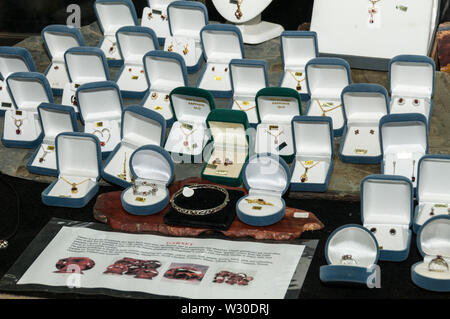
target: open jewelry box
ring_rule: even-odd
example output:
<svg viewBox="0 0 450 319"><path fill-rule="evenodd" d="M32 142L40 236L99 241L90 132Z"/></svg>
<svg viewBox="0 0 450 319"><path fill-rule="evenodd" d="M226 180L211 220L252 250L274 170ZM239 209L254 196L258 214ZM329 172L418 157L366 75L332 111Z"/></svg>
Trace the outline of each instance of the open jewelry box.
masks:
<svg viewBox="0 0 450 319"><path fill-rule="evenodd" d="M436 216L426 222L420 230L417 236L417 246L424 260L416 263L411 268L411 277L413 282L418 286L424 289L437 292L450 292L450 273L449 269L450 259L450 216Z"/></svg>
<svg viewBox="0 0 450 319"><path fill-rule="evenodd" d="M143 58L146 53L150 51L159 50L159 44L156 35L153 30L145 27L123 27L118 30L116 36L119 50L124 63L115 80L121 91L122 97L127 98L134 98L139 99L143 98L148 89L148 85L145 74L143 62Z"/></svg>
<svg viewBox="0 0 450 319"><path fill-rule="evenodd" d="M320 266L320 281L327 283L345 283L367 285L371 278L376 277L377 265L380 255L378 242L371 232L362 226L354 224L349 224L337 228L329 237L326 243L325 250L325 257L328 265Z"/></svg>
<svg viewBox="0 0 450 319"><path fill-rule="evenodd" d="M165 39L166 37L170 36L169 23L169 18L167 13L167 9L169 4L176 0L148 0L148 6L144 8L141 21L141 26L150 28L154 31L157 36L160 45L164 45Z"/></svg>
<svg viewBox="0 0 450 319"><path fill-rule="evenodd" d="M258 91L269 86L266 62L261 60L237 59L233 59L230 63L230 74L233 97L229 107L234 110L240 110L246 112L250 126L256 127L259 122L256 106L256 95Z"/></svg>
<svg viewBox="0 0 450 319"><path fill-rule="evenodd" d="M133 152L140 147L146 145L155 145L162 146L164 141L166 124L164 118L156 112L137 106L129 106L123 110L121 124L121 140L105 161L102 168L102 176L105 180L123 187L128 187L133 181L129 169L130 158Z"/></svg>
<svg viewBox="0 0 450 319"><path fill-rule="evenodd" d="M152 51L145 54L143 61L144 61L145 75L147 79L149 89L142 101L141 106L160 113L166 121L167 126L171 126L174 120L174 116L172 108L170 104L170 94L175 88L188 86L188 79L186 67L184 60L180 55L174 52L158 51Z"/></svg>
<svg viewBox="0 0 450 319"><path fill-rule="evenodd" d="M194 73L199 70L204 60L202 45L200 35L202 28L208 24L208 13L206 8L201 2L187 1L174 1L168 7L168 12L170 36L166 37L164 49L166 51L179 53L185 61L188 73Z"/></svg>
<svg viewBox="0 0 450 319"><path fill-rule="evenodd" d="M249 125L246 113L241 111L226 109L214 109L208 116L206 120L207 125L211 134L211 149L208 149L208 154L211 154L207 160L201 175L203 179L209 180L221 184L236 187L242 185L242 172L249 155Z"/></svg>
<svg viewBox="0 0 450 319"><path fill-rule="evenodd" d="M109 79L109 71L105 56L101 50L97 48L83 47L76 47L67 50L64 55L65 62L70 82L65 85L62 98L62 104L73 107L79 117L78 102L76 96L77 89L83 84L95 82L108 81Z"/></svg>
<svg viewBox="0 0 450 319"><path fill-rule="evenodd" d="M409 114L393 114L384 116L380 120L380 129L379 127L382 154L383 160L381 167L381 174L403 176L412 181L414 188L417 186L417 169L420 158L428 152L428 138L427 121L424 115L415 113Z"/></svg>
<svg viewBox="0 0 450 319"><path fill-rule="evenodd" d="M244 223L253 226L268 226L279 222L285 215L286 204L282 196L288 190L290 182L290 174L289 167L283 159L277 156L269 154L265 155L260 155L256 154L251 157L245 165L243 171L243 179L245 187L249 190L248 194L240 199L236 204L236 212L239 219Z"/></svg>
<svg viewBox="0 0 450 319"><path fill-rule="evenodd" d="M57 135L61 133L78 131L78 126L75 111L70 107L46 103L41 103L38 108L39 117L43 133L43 139L41 144L37 148L31 157L27 164L27 168L30 173L44 175L57 176L56 153L56 148L55 144Z"/></svg>
<svg viewBox="0 0 450 319"><path fill-rule="evenodd" d="M283 72L279 84L280 87L287 87L297 90L303 100L308 100L309 96L306 81L305 69L306 65L310 60L319 56L317 40L317 35L315 32L301 31L284 31L281 35L280 39L281 45L281 54L283 65Z"/></svg>
<svg viewBox="0 0 450 319"><path fill-rule="evenodd" d="M232 97L232 89L229 68L230 61L234 59L244 59L245 57L242 36L240 30L235 25L215 24L211 24L204 27L201 31L201 39L206 61L207 61L198 79L197 86L210 91L214 97L223 98L227 98Z"/></svg>
<svg viewBox="0 0 450 319"><path fill-rule="evenodd" d="M294 146L291 126L291 122L294 117L302 114L300 96L295 90L288 88L279 88L271 87L262 89L256 94L256 106L258 117L260 124L257 125L255 148L255 153L260 154L270 153L281 156L287 163L291 163L294 158Z"/></svg>
<svg viewBox="0 0 450 319"><path fill-rule="evenodd" d="M314 58L309 61L306 66L306 75L308 91L311 98L307 105L306 115L311 116L328 116L332 118L333 122L334 136L341 136L343 132L345 124L344 112L342 106L341 94L343 89L351 83L350 65L345 60L337 58Z"/></svg>
<svg viewBox="0 0 450 319"><path fill-rule="evenodd" d="M292 119L292 131L295 157L295 161L291 167L291 190L296 191L319 192L325 192L328 188L334 165L334 138L331 118L318 116L297 116Z"/></svg>
<svg viewBox="0 0 450 319"><path fill-rule="evenodd" d="M79 87L76 93L81 120L84 125L84 132L93 134L99 139L103 158L106 158L121 140L121 123L123 104L119 88L114 82L106 81L107 82L88 83Z"/></svg>
<svg viewBox="0 0 450 319"><path fill-rule="evenodd" d="M381 118L389 113L389 100L387 91L383 86L376 84L352 84L343 89L342 98L345 122L346 124L343 133L343 138L340 145L339 156L342 162L346 163L361 164L376 164L380 163L382 159L379 132L379 122Z"/></svg>
<svg viewBox="0 0 450 319"><path fill-rule="evenodd" d="M42 102L53 103L53 95L49 84L45 76L40 73L32 72L18 72L12 74L6 79L6 83L14 108L5 112L4 127L2 142L6 147L27 148L35 148L41 143L43 135L38 112L38 107Z"/></svg>
<svg viewBox="0 0 450 319"><path fill-rule="evenodd" d="M432 217L442 215L450 215L450 155L424 155L419 161L418 166L417 189L417 193L416 197L418 204L415 209L415 215L413 227L413 231L417 233L424 223Z"/></svg>
<svg viewBox="0 0 450 319"><path fill-rule="evenodd" d="M196 88L184 87L180 87L173 90L170 94L169 98L174 118L174 122L165 144L165 149L170 152L175 162L196 163L203 163L203 150L207 143L210 135L207 129L207 117L210 112L215 109L215 105L213 97L208 91Z"/></svg>
<svg viewBox="0 0 450 319"><path fill-rule="evenodd" d="M6 80L11 73L22 72L36 72L36 68L31 55L28 50L18 47L0 47L0 115L3 115L6 110L10 110L13 107L9 91L6 85Z"/></svg>
<svg viewBox="0 0 450 319"><path fill-rule="evenodd" d="M43 191L42 196L42 200L45 205L76 208L84 207L97 193L99 189L98 183L100 178L100 167L101 157L99 139L92 134L78 133L61 133L56 138L56 152L57 174L58 178Z"/></svg>
<svg viewBox="0 0 450 319"><path fill-rule="evenodd" d="M434 92L435 72L436 66L432 59L426 56L408 55L400 55L392 59L389 64L389 72L391 99L391 105L390 110L391 114L404 113L422 113L427 119L429 124L431 120L432 108L432 100Z"/></svg>
<svg viewBox="0 0 450 319"><path fill-rule="evenodd" d="M79 29L63 25L51 25L44 28L41 33L41 36L48 54L51 61L49 65L44 73L48 80L53 91L54 96L55 95L61 96L66 85L69 81L69 78L65 64L64 53L69 49L75 47L81 47L86 45Z"/></svg>
<svg viewBox="0 0 450 319"><path fill-rule="evenodd" d="M410 228L412 224L414 194L412 183L406 177L382 175L370 175L363 179L361 183L361 216L363 225L376 237L380 250L380 260L387 261L396 261L398 262L406 260L409 254L412 232Z"/></svg>
<svg viewBox="0 0 450 319"><path fill-rule="evenodd" d="M108 61L108 65L112 67L117 67L122 65L123 61L119 52L116 40L116 33L121 27L128 26L138 26L138 20L133 2L130 0L96 0L94 4L94 10L96 14L99 26L103 34L103 37L100 42L98 47L103 51Z"/></svg>
<svg viewBox="0 0 450 319"><path fill-rule="evenodd" d="M162 148L156 145L146 145L137 149L132 155L130 161L130 172L134 179L134 184L122 192L121 199L123 208L131 214L138 215L152 215L160 212L168 205L170 197L168 187L174 178L174 164L169 153Z"/></svg>

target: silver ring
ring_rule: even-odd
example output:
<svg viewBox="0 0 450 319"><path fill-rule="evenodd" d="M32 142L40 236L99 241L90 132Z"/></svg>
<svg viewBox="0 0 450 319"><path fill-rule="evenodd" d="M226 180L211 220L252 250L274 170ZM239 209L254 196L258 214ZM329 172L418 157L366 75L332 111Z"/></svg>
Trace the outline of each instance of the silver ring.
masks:
<svg viewBox="0 0 450 319"><path fill-rule="evenodd" d="M449 270L449 266L442 256L438 255L437 257L432 260L431 261L428 265L428 270L434 272L448 272Z"/></svg>
<svg viewBox="0 0 450 319"><path fill-rule="evenodd" d="M355 265L358 263L353 259L352 255L343 255L341 259L341 264L344 265Z"/></svg>

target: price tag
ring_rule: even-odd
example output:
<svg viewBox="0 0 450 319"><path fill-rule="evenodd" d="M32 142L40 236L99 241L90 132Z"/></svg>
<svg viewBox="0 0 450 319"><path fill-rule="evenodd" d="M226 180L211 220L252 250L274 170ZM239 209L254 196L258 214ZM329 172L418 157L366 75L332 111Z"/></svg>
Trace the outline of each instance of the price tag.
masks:
<svg viewBox="0 0 450 319"><path fill-rule="evenodd" d="M55 146L47 146L47 150L50 151L54 151L55 150Z"/></svg>
<svg viewBox="0 0 450 319"><path fill-rule="evenodd" d="M141 202L145 202L146 200L146 198L140 197L136 197L136 201Z"/></svg>
<svg viewBox="0 0 450 319"><path fill-rule="evenodd" d="M308 160L310 161L305 161L305 165L313 165L314 163L314 161L312 160Z"/></svg>
<svg viewBox="0 0 450 319"><path fill-rule="evenodd" d="M95 125L95 127L103 127L103 122L96 122Z"/></svg>
<svg viewBox="0 0 450 319"><path fill-rule="evenodd" d="M302 219L309 218L309 213L307 212L295 212L293 216L295 217L293 218L297 218Z"/></svg>

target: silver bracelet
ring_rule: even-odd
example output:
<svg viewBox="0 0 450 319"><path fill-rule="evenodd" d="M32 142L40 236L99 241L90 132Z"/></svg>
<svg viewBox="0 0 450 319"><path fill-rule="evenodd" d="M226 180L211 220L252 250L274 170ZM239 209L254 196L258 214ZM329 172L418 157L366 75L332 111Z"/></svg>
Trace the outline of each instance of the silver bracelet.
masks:
<svg viewBox="0 0 450 319"><path fill-rule="evenodd" d="M146 181L135 181L134 185L133 186L133 195L138 196L146 196L150 195L155 196L158 190L158 186L154 183L150 183ZM139 187L151 187L151 190L149 191L139 191Z"/></svg>

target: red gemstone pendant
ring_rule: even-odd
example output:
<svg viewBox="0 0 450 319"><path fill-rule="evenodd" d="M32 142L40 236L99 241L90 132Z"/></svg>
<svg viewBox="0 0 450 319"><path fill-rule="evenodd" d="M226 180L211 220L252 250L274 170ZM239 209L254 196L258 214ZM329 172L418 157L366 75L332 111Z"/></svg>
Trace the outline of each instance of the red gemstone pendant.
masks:
<svg viewBox="0 0 450 319"><path fill-rule="evenodd" d="M20 135L21 134L21 130L19 129L17 129L16 132L17 135Z"/></svg>
<svg viewBox="0 0 450 319"><path fill-rule="evenodd" d="M103 142L100 142L100 144L103 148L105 146L105 142L101 141Z"/></svg>

